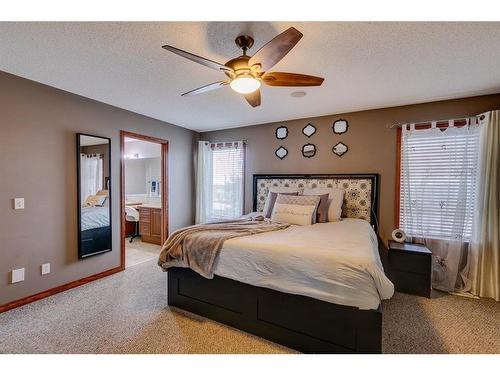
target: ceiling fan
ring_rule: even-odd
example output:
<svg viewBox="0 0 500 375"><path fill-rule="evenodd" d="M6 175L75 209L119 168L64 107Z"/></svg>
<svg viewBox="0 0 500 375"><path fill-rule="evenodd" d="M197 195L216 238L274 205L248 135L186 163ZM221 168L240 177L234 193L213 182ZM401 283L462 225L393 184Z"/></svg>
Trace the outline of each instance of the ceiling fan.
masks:
<svg viewBox="0 0 500 375"><path fill-rule="evenodd" d="M270 86L286 86L290 87L305 86L320 86L324 80L323 78L303 74L268 71L284 57L298 42L304 35L295 28L291 27L267 43L252 56L245 54L254 44L253 38L247 35L239 35L234 42L243 50L243 54L222 64L213 61L188 52L169 45L161 46L165 49L200 64L225 73L228 79L215 82L195 89L182 94L182 96L186 96L198 94L224 87L229 85L236 92L242 94L252 107L256 107L261 104L260 83Z"/></svg>

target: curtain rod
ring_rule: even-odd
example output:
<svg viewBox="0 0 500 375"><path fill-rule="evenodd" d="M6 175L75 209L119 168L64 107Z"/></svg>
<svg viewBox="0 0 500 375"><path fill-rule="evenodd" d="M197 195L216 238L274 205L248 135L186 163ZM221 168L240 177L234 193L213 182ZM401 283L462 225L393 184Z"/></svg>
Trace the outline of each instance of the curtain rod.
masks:
<svg viewBox="0 0 500 375"><path fill-rule="evenodd" d="M467 121L470 118L474 117L478 118L479 116L480 120L484 119L484 114L479 114L481 115L464 116L456 118L450 119L431 120L419 121L413 121L405 123L392 124L392 125L387 124L386 128L392 129L396 128L400 128L405 125L407 125L411 123L416 124L422 124L435 122L439 122L458 121L463 120Z"/></svg>

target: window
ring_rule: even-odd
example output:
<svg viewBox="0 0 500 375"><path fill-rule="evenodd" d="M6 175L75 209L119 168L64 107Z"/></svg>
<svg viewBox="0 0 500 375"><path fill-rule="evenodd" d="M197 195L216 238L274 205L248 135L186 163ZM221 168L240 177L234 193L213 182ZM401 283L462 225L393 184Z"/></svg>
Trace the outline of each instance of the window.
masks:
<svg viewBox="0 0 500 375"><path fill-rule="evenodd" d="M408 236L448 240L456 240L467 241L471 240L473 217L476 203L479 156L479 141L480 133L477 125L434 127L423 129L403 129L401 134L399 226L405 231Z"/></svg>
<svg viewBox="0 0 500 375"><path fill-rule="evenodd" d="M244 173L244 146L243 142L235 142L211 143L202 141L199 145L198 160L197 183L197 223L204 222L236 218L242 215L243 211Z"/></svg>

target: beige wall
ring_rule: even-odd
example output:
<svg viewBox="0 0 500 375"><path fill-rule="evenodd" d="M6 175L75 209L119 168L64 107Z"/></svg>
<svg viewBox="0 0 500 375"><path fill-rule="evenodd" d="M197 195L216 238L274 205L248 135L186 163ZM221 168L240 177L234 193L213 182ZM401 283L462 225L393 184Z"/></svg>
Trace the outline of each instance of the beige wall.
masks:
<svg viewBox="0 0 500 375"><path fill-rule="evenodd" d="M252 207L252 175L264 173L380 173L381 187L379 204L380 232L383 239L387 240L394 227L395 179L396 159L396 131L386 128L389 124L434 119L444 119L476 114L489 110L500 108L500 94L485 96L374 110L311 118L218 131L202 133L201 139L212 141L248 140L247 153L245 196L245 211L250 211ZM342 135L335 135L331 128L334 121L340 118L349 120L348 132ZM309 159L303 157L301 153L302 145L309 142L317 146L317 155ZM349 146L349 151L341 157L334 156L331 149L339 140ZM275 138L275 129L282 124L289 128L289 137L281 141ZM301 130L309 121L317 127L317 131L310 139L303 135ZM289 152L285 159L279 160L273 153L282 144ZM299 98L296 105L300 105Z"/></svg>
<svg viewBox="0 0 500 375"><path fill-rule="evenodd" d="M197 133L146 117L8 74L0 71L0 305L15 300L91 275L116 267L120 265L120 234L119 211L120 179L119 130L126 130L169 140L169 214L170 230L193 223L194 203L193 162L193 143L199 138ZM76 131L111 138L112 188L113 251L79 261L77 257L76 176ZM22 267L26 269L25 282L10 285L10 270ZM12 210L13 197L25 197L25 210ZM40 264L51 262L51 273L42 277L40 273Z"/></svg>

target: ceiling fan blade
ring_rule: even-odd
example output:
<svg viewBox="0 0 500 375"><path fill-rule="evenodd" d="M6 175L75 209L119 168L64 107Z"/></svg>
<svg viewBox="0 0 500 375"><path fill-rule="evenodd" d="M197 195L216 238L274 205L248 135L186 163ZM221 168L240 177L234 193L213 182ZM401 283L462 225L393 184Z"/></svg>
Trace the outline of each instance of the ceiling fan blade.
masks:
<svg viewBox="0 0 500 375"><path fill-rule="evenodd" d="M244 94L244 96L248 103L253 107L255 107L260 106L261 102L261 96L260 91L258 88L257 90L253 92L248 94Z"/></svg>
<svg viewBox="0 0 500 375"><path fill-rule="evenodd" d="M188 52L168 45L165 45L161 47L185 58L213 69L220 71L226 72L232 72L232 69L224 65L202 57Z"/></svg>
<svg viewBox="0 0 500 375"><path fill-rule="evenodd" d="M319 86L324 82L324 78L302 74L293 73L275 72L269 72L264 74L261 78L263 83L269 86L288 86L292 87L297 86Z"/></svg>
<svg viewBox="0 0 500 375"><path fill-rule="evenodd" d="M274 38L257 51L250 59L248 63L250 67L256 64L261 64L261 70L266 71L270 69L284 57L298 42L302 38L303 34L293 27L291 27Z"/></svg>
<svg viewBox="0 0 500 375"><path fill-rule="evenodd" d="M227 86L230 83L226 81L218 81L192 90L184 93L180 96L189 96L198 94L203 93Z"/></svg>

